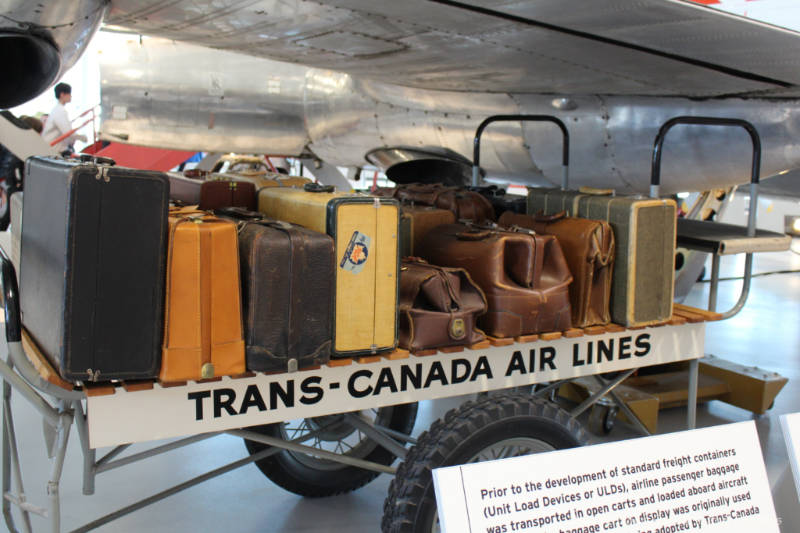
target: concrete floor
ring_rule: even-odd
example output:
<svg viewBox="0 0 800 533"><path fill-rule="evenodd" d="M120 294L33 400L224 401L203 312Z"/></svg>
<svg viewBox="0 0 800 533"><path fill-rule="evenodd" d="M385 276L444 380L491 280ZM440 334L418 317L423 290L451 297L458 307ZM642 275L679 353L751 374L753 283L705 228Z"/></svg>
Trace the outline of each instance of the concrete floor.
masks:
<svg viewBox="0 0 800 533"><path fill-rule="evenodd" d="M237 533L288 532L298 533L379 531L383 503L390 479L386 474L354 493L325 499L304 499L274 486L255 466L249 465L109 524L97 531L125 533L147 531L151 533L200 531ZM756 419L778 514L783 519L782 532L800 531L800 513L778 417L800 409L800 273L761 276L754 280L750 300L742 313L730 320L707 325L706 351L724 358L778 372L790 380L767 415L756 417L745 411L716 401L699 407L698 423L699 427ZM65 532L122 506L246 455L245 449L240 439L224 436L98 476L95 496L81 495L81 458L76 435L73 431L61 485L63 528ZM45 482L49 471L40 419L29 405L16 394L12 405L20 441L25 484L31 501L42 506L46 501ZM447 410L460 404L462 397L421 404L415 432L420 433ZM755 272L800 268L800 253L762 254L756 261ZM661 433L685 428L685 410L678 408L662 412L659 423ZM719 309L726 309L738 297L738 281L722 282ZM708 284L697 284L686 303L701 306L707 297ZM607 439L616 440L636 435L620 421ZM722 275L735 275L741 261L734 259L723 262ZM47 531L47 521L34 516L34 530ZM800 239L794 239L793 248L800 252Z"/></svg>

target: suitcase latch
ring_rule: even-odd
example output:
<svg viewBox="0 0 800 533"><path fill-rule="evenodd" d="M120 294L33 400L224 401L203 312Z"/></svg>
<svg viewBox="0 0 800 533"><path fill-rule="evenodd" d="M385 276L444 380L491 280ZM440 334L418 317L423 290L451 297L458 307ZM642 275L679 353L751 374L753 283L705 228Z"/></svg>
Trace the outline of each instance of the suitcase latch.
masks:
<svg viewBox="0 0 800 533"><path fill-rule="evenodd" d="M214 365L211 363L204 363L201 368L201 379L209 379L214 377L215 371Z"/></svg>
<svg viewBox="0 0 800 533"><path fill-rule="evenodd" d="M102 167L98 167L98 172L95 177L97 181L102 180L107 183L110 182L110 178L108 175L108 167L100 166Z"/></svg>
<svg viewBox="0 0 800 533"><path fill-rule="evenodd" d="M289 373L293 373L298 371L298 363L297 359L293 358L287 361L287 372Z"/></svg>
<svg viewBox="0 0 800 533"><path fill-rule="evenodd" d="M379 209L380 207L380 201L378 197L375 197L374 200L374 204L373 202L374 208Z"/></svg>

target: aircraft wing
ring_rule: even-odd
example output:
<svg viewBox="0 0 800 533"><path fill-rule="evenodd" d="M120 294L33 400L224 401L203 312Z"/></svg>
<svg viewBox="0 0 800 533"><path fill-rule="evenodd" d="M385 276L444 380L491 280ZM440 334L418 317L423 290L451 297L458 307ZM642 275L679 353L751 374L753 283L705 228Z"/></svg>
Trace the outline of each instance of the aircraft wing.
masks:
<svg viewBox="0 0 800 533"><path fill-rule="evenodd" d="M706 97L733 96L800 97L800 34L680 0L498 0L468 1L436 0L327 0L323 2L300 0L169 0L165 1L113 0L104 23L146 34L297 64L340 71L361 78L421 89L514 94L531 93Z"/></svg>

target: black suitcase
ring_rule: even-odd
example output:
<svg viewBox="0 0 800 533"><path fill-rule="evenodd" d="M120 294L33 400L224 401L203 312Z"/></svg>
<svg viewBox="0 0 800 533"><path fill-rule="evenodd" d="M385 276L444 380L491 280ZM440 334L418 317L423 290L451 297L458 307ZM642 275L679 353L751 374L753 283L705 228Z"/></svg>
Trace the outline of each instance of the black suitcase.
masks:
<svg viewBox="0 0 800 533"><path fill-rule="evenodd" d="M331 351L335 273L334 244L332 237L289 223L270 219L259 213L237 208L227 208L214 211L218 215L228 217L239 221L239 245L241 270L243 315L246 350L246 367L252 371L292 371L329 362Z"/></svg>
<svg viewBox="0 0 800 533"><path fill-rule="evenodd" d="M65 379L76 381L104 381L114 379L144 379L157 377L161 359L169 181L163 173L51 158L34 157L27 161L21 242L20 291L22 322L39 347Z"/></svg>

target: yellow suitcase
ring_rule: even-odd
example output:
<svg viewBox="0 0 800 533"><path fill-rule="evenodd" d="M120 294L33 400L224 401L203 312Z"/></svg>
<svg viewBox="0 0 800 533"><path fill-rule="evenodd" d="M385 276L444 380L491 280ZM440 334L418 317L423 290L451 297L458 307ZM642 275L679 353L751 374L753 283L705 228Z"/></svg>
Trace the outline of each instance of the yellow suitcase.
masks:
<svg viewBox="0 0 800 533"><path fill-rule="evenodd" d="M294 223L331 236L335 243L336 274L333 351L336 356L349 356L393 350L397 343L397 317L399 205L395 199L356 194L330 192L332 188L319 187L312 184L303 189L282 187L263 188L259 191L258 210L272 218Z"/></svg>
<svg viewBox="0 0 800 533"><path fill-rule="evenodd" d="M253 183L257 191L263 188L270 187L298 187L302 188L306 183L311 183L311 180L307 178L276 173L265 173L233 173L215 174L211 175L224 179L230 178L235 180L246 181Z"/></svg>

